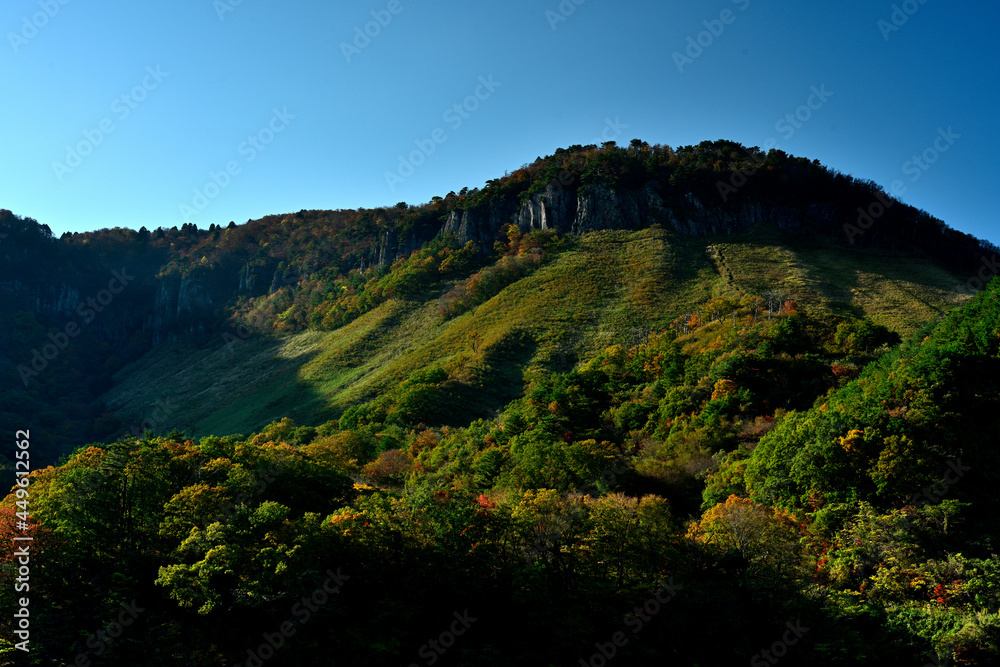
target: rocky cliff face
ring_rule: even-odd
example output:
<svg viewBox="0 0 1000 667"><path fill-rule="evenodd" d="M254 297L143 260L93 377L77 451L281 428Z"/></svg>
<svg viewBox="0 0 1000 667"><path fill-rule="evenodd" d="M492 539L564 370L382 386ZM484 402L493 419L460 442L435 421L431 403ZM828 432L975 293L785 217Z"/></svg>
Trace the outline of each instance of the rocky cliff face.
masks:
<svg viewBox="0 0 1000 667"><path fill-rule="evenodd" d="M485 248L492 248L493 241L497 238L504 225L511 223L516 209L511 202L502 202L491 206L473 208L461 211L457 210L452 211L442 229L442 233L454 235L462 244L472 241Z"/></svg>
<svg viewBox="0 0 1000 667"><path fill-rule="evenodd" d="M525 231L535 229L546 230L550 229L560 233L569 233L573 231L573 227L577 212L578 200L577 193L554 184L549 184L543 193L537 194L529 198L522 204L513 221L521 229Z"/></svg>
<svg viewBox="0 0 1000 667"><path fill-rule="evenodd" d="M658 222L663 223L668 212L654 185L650 183L637 192L615 192L602 185L591 186L582 193L578 193L577 212L572 231L578 234L596 230L609 229L634 229Z"/></svg>
<svg viewBox="0 0 1000 667"><path fill-rule="evenodd" d="M209 314L213 305L213 299L200 280L188 278L180 279L164 279L156 293L153 311L146 316L143 325L143 330L152 332L153 345L163 342L175 342L191 335L205 332L203 316Z"/></svg>
<svg viewBox="0 0 1000 667"><path fill-rule="evenodd" d="M616 191L599 184L571 190L552 183L543 191L528 198L518 206L506 203L462 211L452 211L441 233L453 234L461 243L472 241L489 249L507 225L515 224L524 232L532 230L553 230L559 233L581 234L589 231L617 229L637 229L653 224L669 225L681 233L692 235L722 234L741 231L764 222L786 229L797 228L801 223L798 213L791 208L750 202L731 208L706 204L689 193L680 206L668 207L653 182L638 190Z"/></svg>
<svg viewBox="0 0 1000 667"><path fill-rule="evenodd" d="M241 270L239 278L239 283L238 292L243 293L254 294L256 281L256 273L251 265L248 264Z"/></svg>
<svg viewBox="0 0 1000 667"><path fill-rule="evenodd" d="M198 312L209 310L213 303L211 296L201 281L187 278L183 278L180 282L177 297L177 311L179 315L185 312Z"/></svg>
<svg viewBox="0 0 1000 667"><path fill-rule="evenodd" d="M677 231L692 235L722 234L743 231L758 224L770 224L783 229L793 229L801 226L801 219L793 208L752 202L744 203L733 209L707 206L693 195L688 193L685 198L685 205L683 211L667 211L669 222Z"/></svg>
<svg viewBox="0 0 1000 667"><path fill-rule="evenodd" d="M13 280L0 282L0 294L10 297L20 302L37 313L45 313L50 315L67 316L73 313L80 303L80 291L66 283L61 283L57 285L30 286L17 279Z"/></svg>
<svg viewBox="0 0 1000 667"><path fill-rule="evenodd" d="M416 233L401 234L394 230L388 230L382 236L369 262L362 261L362 266L377 266L390 265L398 258L408 256L429 239L418 239Z"/></svg>
<svg viewBox="0 0 1000 667"><path fill-rule="evenodd" d="M68 315L76 310L80 302L80 297L79 290L64 283L59 288L59 295L56 300L53 309L53 313Z"/></svg>

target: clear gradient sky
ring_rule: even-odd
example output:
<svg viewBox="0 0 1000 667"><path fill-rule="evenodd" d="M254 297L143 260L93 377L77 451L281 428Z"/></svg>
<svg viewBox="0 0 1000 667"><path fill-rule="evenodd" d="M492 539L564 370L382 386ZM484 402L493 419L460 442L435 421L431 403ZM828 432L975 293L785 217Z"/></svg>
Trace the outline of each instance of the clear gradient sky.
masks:
<svg viewBox="0 0 1000 667"><path fill-rule="evenodd" d="M782 149L889 187L898 180L906 189L900 198L959 229L1000 244L996 199L1000 142L997 33L1000 9L994 0L822 1L780 0L519 0L463 2L452 0L181 0L159 3L113 0L5 0L0 11L0 206L47 224L57 233L118 226L180 226L186 218L202 227L304 209L337 209L421 202L493 179L564 146L634 138L675 146L722 138L763 147L770 138Z"/></svg>

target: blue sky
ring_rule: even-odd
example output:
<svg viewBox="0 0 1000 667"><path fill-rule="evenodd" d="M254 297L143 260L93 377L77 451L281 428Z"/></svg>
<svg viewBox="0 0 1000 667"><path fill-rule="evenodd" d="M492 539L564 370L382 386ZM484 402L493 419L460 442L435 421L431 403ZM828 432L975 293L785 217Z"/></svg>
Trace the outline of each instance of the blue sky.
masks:
<svg viewBox="0 0 1000 667"><path fill-rule="evenodd" d="M763 147L770 138L782 149L890 188L893 181L906 188L901 198L962 230L1000 243L995 211L998 89L996 37L1000 8L987 0L793 2L772 0L653 1L569 0L494 1L358 0L324 3L307 0L185 0L158 4L113 0L5 0L0 11L0 128L0 206L50 225L56 233L106 227L225 223L292 211L417 203L484 182L567 145L638 139L675 146L722 138Z"/></svg>

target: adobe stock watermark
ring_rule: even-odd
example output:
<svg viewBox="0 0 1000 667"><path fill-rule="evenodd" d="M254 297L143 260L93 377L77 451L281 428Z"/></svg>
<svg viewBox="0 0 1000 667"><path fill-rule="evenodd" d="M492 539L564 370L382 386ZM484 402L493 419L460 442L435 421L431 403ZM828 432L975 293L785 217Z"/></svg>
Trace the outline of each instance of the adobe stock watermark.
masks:
<svg viewBox="0 0 1000 667"><path fill-rule="evenodd" d="M21 29L18 33L8 32L8 40L15 54L17 54L22 46L27 45L29 41L39 34L60 11L62 7L68 4L72 0L39 0L38 5L41 11L36 12L30 16L22 16Z"/></svg>
<svg viewBox="0 0 1000 667"><path fill-rule="evenodd" d="M361 26L356 26L354 30L354 38L351 43L341 41L339 46L346 61L350 63L353 57L359 54L371 44L374 39L381 35L383 30L389 26L394 17L402 13L405 8L401 0L389 0L384 9L370 11L373 20Z"/></svg>
<svg viewBox="0 0 1000 667"><path fill-rule="evenodd" d="M932 144L922 151L919 155L915 155L903 165L902 170L904 174L910 176L911 182L916 182L940 159L941 155L949 151L962 136L953 132L953 125L946 129L938 127L938 136L933 140Z"/></svg>
<svg viewBox="0 0 1000 667"><path fill-rule="evenodd" d="M789 140L811 120L818 111L822 109L835 94L827 89L825 84L810 86L809 94L804 103L791 112L779 118L775 124L775 130L783 135L784 140ZM772 136L765 141L760 155L755 157L754 162L751 167L738 170L731 173L728 183L721 179L717 181L716 187L724 203L754 176L766 160L770 150L778 148L778 141Z"/></svg>
<svg viewBox="0 0 1000 667"><path fill-rule="evenodd" d="M804 627L800 619L794 622L788 621L786 625L787 629L779 640L775 641L769 648L763 650L750 659L751 667L764 667L777 664L781 658L788 654L789 648L797 644L808 631L809 627Z"/></svg>
<svg viewBox="0 0 1000 667"><path fill-rule="evenodd" d="M137 438L142 437L149 431L156 433L175 422L173 417L180 406L173 397L160 397L148 406L143 400L139 424L133 424L128 430L129 434ZM225 345L218 349L225 357L230 358L235 354L239 353L242 345L252 337L252 331L242 323L236 330L236 336L227 331L220 333ZM189 369L196 369L210 363L210 357L206 357L191 365ZM268 477L267 482L273 481Z"/></svg>
<svg viewBox="0 0 1000 667"><path fill-rule="evenodd" d="M103 312L112 302L115 296L121 293L135 277L127 273L127 267L119 271L112 271L112 277L106 288L99 291L96 295L89 297L78 305L75 311L76 315L84 321L82 326L74 320L69 321L61 331L51 332L48 335L49 342L45 344L40 349L32 349L32 360L26 365L19 365L17 369L25 387L29 385L29 380L36 377L69 346L71 341L82 333L85 327L93 322L99 313Z"/></svg>
<svg viewBox="0 0 1000 667"><path fill-rule="evenodd" d="M804 103L795 109L793 113L788 113L776 122L775 128L779 133L783 133L783 140L790 140L798 130L802 129L807 122L812 119L814 113L822 109L829 100L834 96L833 92L828 91L825 84L821 84L818 88L814 85L810 87L810 94Z"/></svg>
<svg viewBox="0 0 1000 667"><path fill-rule="evenodd" d="M939 504L947 494L952 486L956 485L972 468L961 463L961 459L947 461L948 467L940 479L933 484L927 486L910 497L909 502L916 508ZM901 517L901 522L905 528L913 528L917 520L916 516L903 513Z"/></svg>
<svg viewBox="0 0 1000 667"><path fill-rule="evenodd" d="M339 567L335 573L331 569L326 570L327 579L310 595L304 596L290 610L291 618L280 624L276 632L271 633L265 632L262 636L263 642L255 649L248 649L246 661L241 664L247 667L259 667L274 656L297 631L297 626L305 625L331 598L339 593L341 588L351 576L342 574Z"/></svg>
<svg viewBox="0 0 1000 667"><path fill-rule="evenodd" d="M236 336L227 331L222 334L225 345L221 348L224 354L229 357L238 352L243 343L247 341L251 338L253 333L251 329L244 324L240 324L236 329Z"/></svg>
<svg viewBox="0 0 1000 667"><path fill-rule="evenodd" d="M600 136L594 143L599 146L607 142L617 140L629 126L620 122L620 118L616 116L613 121L610 117L605 118L605 122Z"/></svg>
<svg viewBox="0 0 1000 667"><path fill-rule="evenodd" d="M926 654L928 661L921 667L946 667L951 664L951 659L950 655L946 655L942 658L936 653L930 653ZM948 650L949 654L953 647L950 644Z"/></svg>
<svg viewBox="0 0 1000 667"><path fill-rule="evenodd" d="M244 0L214 0L213 5L220 22L224 21L227 14L235 11L235 8L241 5Z"/></svg>
<svg viewBox="0 0 1000 667"><path fill-rule="evenodd" d="M286 106L279 110L274 107L270 121L254 134L248 136L237 146L236 151L243 161L237 159L229 160L220 172L209 171L208 179L203 186L194 188L190 204L184 203L179 206L180 213L185 222L191 222L191 217L204 211L231 183L233 178L242 173L243 166L252 162L275 140L276 136L285 130L297 116L288 112Z"/></svg>
<svg viewBox="0 0 1000 667"><path fill-rule="evenodd" d="M953 132L953 125L946 129L938 127L938 135L926 149L903 164L901 169L904 175L910 176L910 182L916 182L940 159L941 155L949 151L962 136ZM858 218L856 224L846 223L843 227L849 242L853 245L856 237L864 234L896 203L880 193L876 193L876 200L866 208L858 207ZM908 191L903 179L896 179L889 185L892 196L898 199Z"/></svg>
<svg viewBox="0 0 1000 667"><path fill-rule="evenodd" d="M92 664L88 655L92 652L94 657L99 657L124 633L125 629L133 623L145 609L137 605L134 599L129 604L119 603L123 610L119 613L116 620L110 621L107 625L90 636L85 643L89 650L81 652L76 656L73 663L74 667L88 667Z"/></svg>
<svg viewBox="0 0 1000 667"><path fill-rule="evenodd" d="M576 12L578 6L582 5L587 0L562 0L555 10L546 10L545 17L550 25L552 32L556 31L560 24L565 22L571 16Z"/></svg>
<svg viewBox="0 0 1000 667"><path fill-rule="evenodd" d="M92 154L117 128L114 118L121 122L125 121L140 104L146 100L151 92L158 88L169 73L163 72L158 64L155 68L151 66L146 68L146 73L141 82L130 90L116 98L111 105L111 112L115 117L105 117L92 129L83 130L83 139L75 144L66 146L66 154L63 161L53 161L52 169L60 182L82 164L84 159Z"/></svg>
<svg viewBox="0 0 1000 667"><path fill-rule="evenodd" d="M150 411L147 417L145 403L143 403L142 410L141 421L130 428L129 433L136 437L142 437L148 431L155 433L161 429L161 427L168 423L169 417L179 406L171 397L157 399L154 403L149 406Z"/></svg>
<svg viewBox="0 0 1000 667"><path fill-rule="evenodd" d="M448 649L455 645L457 639L465 634L478 619L470 616L467 608L463 613L453 612L454 619L447 630L441 632L437 638L428 641L419 648L418 655L425 660L427 666L433 665L446 653ZM411 663L408 667L420 667L420 663Z"/></svg>
<svg viewBox="0 0 1000 667"><path fill-rule="evenodd" d="M888 20L884 19L879 19L876 24L886 42L888 42L892 34L899 31L909 20L913 16L918 12L922 5L926 4L928 0L906 0L900 4L892 4L892 11Z"/></svg>
<svg viewBox="0 0 1000 667"><path fill-rule="evenodd" d="M446 142L449 137L444 128L438 127L430 133L429 138L413 140L417 148L406 155L398 155L399 162L395 171L384 171L384 177L391 192L395 192L398 185L404 183L436 150L438 146ZM452 131L457 131L462 125L503 84L494 80L492 75L478 77L478 85L470 95L446 109L442 115L442 120L449 125Z"/></svg>
<svg viewBox="0 0 1000 667"><path fill-rule="evenodd" d="M924 488L909 499L916 508L931 504L936 504L942 500L952 486L956 485L972 468L961 464L961 459L948 461L948 468L937 482Z"/></svg>
<svg viewBox="0 0 1000 667"><path fill-rule="evenodd" d="M683 53L675 51L672 56L679 73L683 73L684 67L691 64L703 55L706 49L710 48L723 33L726 27L735 23L738 15L729 9L725 9L720 12L719 18L702 21L706 29L693 36L688 36L686 49ZM742 12L749 8L752 0L731 0Z"/></svg>
<svg viewBox="0 0 1000 667"><path fill-rule="evenodd" d="M848 237L848 241L853 245L857 236L861 236L874 225L876 221L882 217L888 209L894 205L895 201L881 192L877 192L875 201L866 208L862 207L858 208L857 224L845 223L843 228ZM902 181L893 181L893 196L898 197L905 189L902 185ZM898 188L902 187L902 191Z"/></svg>
<svg viewBox="0 0 1000 667"><path fill-rule="evenodd" d="M974 292L978 292L985 288L986 284L997 275L1000 274L1000 256L993 254L992 259L988 259L984 256L981 260L982 265L976 275L968 280L967 284Z"/></svg>
<svg viewBox="0 0 1000 667"><path fill-rule="evenodd" d="M641 605L634 608L631 612L624 615L623 620L624 625L630 629L634 635L642 631L653 619L677 594L684 587L674 583L672 576L669 580L663 581L657 591ZM608 642L595 642L596 651L588 659L580 658L579 667L604 667L630 642L630 637L623 631L616 631Z"/></svg>

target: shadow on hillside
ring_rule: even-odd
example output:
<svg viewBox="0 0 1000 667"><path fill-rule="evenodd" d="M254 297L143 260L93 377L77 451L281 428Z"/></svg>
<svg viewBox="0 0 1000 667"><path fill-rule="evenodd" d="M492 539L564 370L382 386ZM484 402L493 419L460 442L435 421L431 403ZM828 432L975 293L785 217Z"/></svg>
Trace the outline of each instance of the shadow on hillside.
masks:
<svg viewBox="0 0 1000 667"><path fill-rule="evenodd" d="M318 347L290 355L283 341L259 335L249 335L244 337L226 336L222 343L208 349L179 344L159 346L134 364L104 399L123 421L119 436L140 435L148 430L161 434L178 429L194 437L252 432L277 419L287 416L298 422L312 416L312 408L322 400L316 391L298 379L299 370L319 353Z"/></svg>
<svg viewBox="0 0 1000 667"><path fill-rule="evenodd" d="M471 381L451 383L448 410L441 415L443 425L456 426L465 426L476 419L489 418L523 393L525 371L538 349L538 343L528 330L517 329L504 335L500 340L480 351L476 366L475 377Z"/></svg>
<svg viewBox="0 0 1000 667"><path fill-rule="evenodd" d="M299 349L289 349L288 341L261 336L226 343L209 350L180 345L161 346L136 363L107 397L108 404L122 420L122 428L116 436L141 435L148 429L160 435L178 429L195 438L257 432L269 423L287 417L302 425L318 425L338 417L351 405L330 405L330 396L314 383L301 379L301 369L323 351L322 345L304 345ZM523 392L525 370L538 348L529 330L515 329L478 352L470 378L446 381L434 390L429 407L421 416L429 425L465 426L476 419L490 417ZM357 369L345 365L342 370L349 372ZM393 394L394 385L386 390Z"/></svg>

